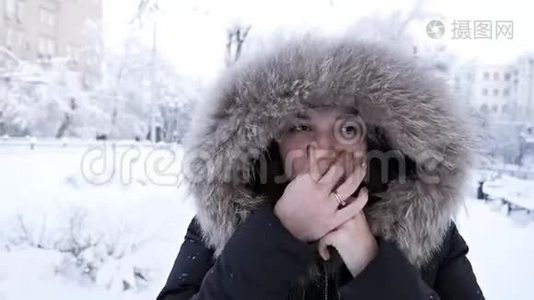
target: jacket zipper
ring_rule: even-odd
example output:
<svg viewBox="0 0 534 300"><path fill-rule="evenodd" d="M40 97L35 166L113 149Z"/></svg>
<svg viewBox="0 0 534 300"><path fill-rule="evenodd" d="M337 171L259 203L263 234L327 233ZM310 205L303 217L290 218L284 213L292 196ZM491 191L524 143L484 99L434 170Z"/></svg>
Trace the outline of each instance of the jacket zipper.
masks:
<svg viewBox="0 0 534 300"><path fill-rule="evenodd" d="M328 274L327 272L325 263L324 262L322 263L324 275L324 300L328 300Z"/></svg>

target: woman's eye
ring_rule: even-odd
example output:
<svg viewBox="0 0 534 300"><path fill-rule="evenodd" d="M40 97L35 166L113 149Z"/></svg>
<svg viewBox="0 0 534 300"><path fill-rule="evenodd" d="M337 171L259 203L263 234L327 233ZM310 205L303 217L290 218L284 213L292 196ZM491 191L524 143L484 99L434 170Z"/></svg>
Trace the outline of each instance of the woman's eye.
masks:
<svg viewBox="0 0 534 300"><path fill-rule="evenodd" d="M342 126L341 128L341 132L340 132L343 138L347 139L351 139L355 138L358 134L358 128L355 126L350 125L348 126Z"/></svg>
<svg viewBox="0 0 534 300"><path fill-rule="evenodd" d="M366 135L366 127L364 122L360 118L356 117L351 117L353 118L348 118L337 124L336 127L338 128L336 131L337 137L346 141L350 141L351 143L359 141Z"/></svg>
<svg viewBox="0 0 534 300"><path fill-rule="evenodd" d="M290 129L290 132L297 132L308 131L312 129L308 126L303 124L299 124L294 126Z"/></svg>

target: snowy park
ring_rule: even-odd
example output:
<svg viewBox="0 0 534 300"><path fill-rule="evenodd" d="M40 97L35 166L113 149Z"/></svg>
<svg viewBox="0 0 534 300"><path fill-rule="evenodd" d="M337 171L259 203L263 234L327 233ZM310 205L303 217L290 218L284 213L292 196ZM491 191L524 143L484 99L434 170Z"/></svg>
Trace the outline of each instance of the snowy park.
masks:
<svg viewBox="0 0 534 300"><path fill-rule="evenodd" d="M421 69L438 79L467 115L475 138L472 149L477 158L465 187L465 204L453 218L469 248L468 256L484 296L490 300L534 300L534 167L534 44L524 28L534 28L534 19L519 0L500 1L418 0L358 2L349 0L198 0L113 0L69 1L0 0L0 300L52 299L109 300L155 299L165 284L195 212L195 200L183 175L186 139L203 100L219 96L211 90L225 72L283 41L309 34L388 45L398 53L413 58ZM496 26L493 38L477 39L475 27L483 20ZM258 133L247 112L246 118L234 120L245 132ZM404 121L423 133L425 116ZM435 117L440 125L447 122L448 101ZM516 27L516 36L509 29L497 31L505 18ZM443 132L433 128L410 146ZM438 149L456 155L451 142ZM412 95L401 88L388 96ZM432 112L424 95L421 107ZM230 109L215 116L230 116ZM287 86L298 87L300 78ZM396 132L407 137L414 132ZM473 33L473 38L457 38ZM397 87L393 81L383 86ZM282 103L291 97L284 93ZM264 89L267 96L274 92Z"/></svg>
<svg viewBox="0 0 534 300"><path fill-rule="evenodd" d="M186 228L195 212L186 190L176 188L176 177L171 175L179 173L181 152L180 147L143 145L132 141L117 142L115 155L110 154L107 162L100 156L90 159L95 162L93 177L84 175L84 160L97 148L103 153L113 147L110 143L85 141L43 142L32 150L28 140L17 143L0 142L0 177L3 193L0 212L0 300L39 299L154 299L162 287L183 240ZM487 299L531 299L534 295L530 286L534 273L534 215L518 212L507 216L506 207L498 202L486 202L476 199L476 180L474 179L466 204L457 219L459 229L470 247L468 256ZM128 165L121 165L120 157L134 150L140 155ZM116 173L105 172L106 166L116 166ZM500 189L506 194L506 186Z"/></svg>

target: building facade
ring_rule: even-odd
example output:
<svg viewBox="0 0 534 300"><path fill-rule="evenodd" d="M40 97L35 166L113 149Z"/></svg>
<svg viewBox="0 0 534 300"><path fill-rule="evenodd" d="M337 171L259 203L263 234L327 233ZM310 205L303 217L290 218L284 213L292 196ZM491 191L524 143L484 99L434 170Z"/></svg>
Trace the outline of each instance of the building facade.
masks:
<svg viewBox="0 0 534 300"><path fill-rule="evenodd" d="M472 61L461 66L455 71L454 80L454 87L457 95L466 101L477 111L487 116L505 121L530 122L534 122L534 103L533 99L534 95L534 82L533 78L534 66L534 55L524 55L510 64L496 65L483 64Z"/></svg>
<svg viewBox="0 0 534 300"><path fill-rule="evenodd" d="M519 120L531 122L534 122L534 80L533 76L534 70L534 54L524 55L518 59L513 68L512 85L511 89L512 93L511 95L512 99L511 99L517 109L514 113L514 117Z"/></svg>
<svg viewBox="0 0 534 300"><path fill-rule="evenodd" d="M36 61L49 58L60 57L68 58L75 64L80 62L83 53L91 41L91 37L88 33L88 26L90 22L99 23L102 19L102 0L0 0L0 47L4 47L11 52L19 59L29 61Z"/></svg>

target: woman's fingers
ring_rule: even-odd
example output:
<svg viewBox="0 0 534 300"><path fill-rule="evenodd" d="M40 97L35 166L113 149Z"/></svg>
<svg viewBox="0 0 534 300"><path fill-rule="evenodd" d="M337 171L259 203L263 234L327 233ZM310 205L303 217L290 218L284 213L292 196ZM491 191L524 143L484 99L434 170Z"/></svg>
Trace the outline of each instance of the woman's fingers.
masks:
<svg viewBox="0 0 534 300"><path fill-rule="evenodd" d="M336 190L340 195L344 199L346 199L352 195L358 188L361 184L365 177L367 168L366 165L362 166L361 161L363 160L357 160L360 164L356 165L353 161L354 169L353 171L346 179Z"/></svg>
<svg viewBox="0 0 534 300"><path fill-rule="evenodd" d="M330 191L343 176L345 173L345 169L343 165L343 161L344 157L343 155L339 157L338 157L335 162L331 165L326 173L322 176L318 182L321 184L323 184L327 185L328 190Z"/></svg>
<svg viewBox="0 0 534 300"><path fill-rule="evenodd" d="M319 240L318 247L318 251L320 255L325 261L329 260L330 256L329 249L328 251L328 246L333 246L334 235L337 231L332 231L327 234Z"/></svg>
<svg viewBox="0 0 534 300"><path fill-rule="evenodd" d="M363 187L360 191L357 198L349 197L350 202L344 207L336 211L336 213L334 217L333 228L335 228L344 223L357 214L361 211L366 204L368 200L368 191L366 187Z"/></svg>
<svg viewBox="0 0 534 300"><path fill-rule="evenodd" d="M321 176L318 165L316 155L316 150L314 146L310 144L307 148L307 153L308 157L310 174L314 180L314 181L318 182L320 180Z"/></svg>

